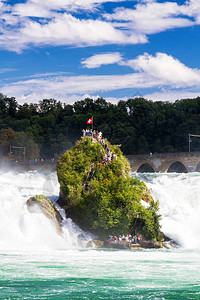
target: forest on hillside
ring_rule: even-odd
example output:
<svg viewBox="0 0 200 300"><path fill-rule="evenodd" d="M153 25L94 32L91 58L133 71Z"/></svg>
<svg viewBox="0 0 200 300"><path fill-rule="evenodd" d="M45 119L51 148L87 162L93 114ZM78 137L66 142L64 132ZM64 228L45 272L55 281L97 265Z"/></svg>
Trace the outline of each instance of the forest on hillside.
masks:
<svg viewBox="0 0 200 300"><path fill-rule="evenodd" d="M186 99L178 100L173 103L159 101L155 102L141 98L136 98L125 101L120 101L116 104L109 103L105 99L101 98L94 100L89 98L76 102L72 105L60 102L53 99L43 99L37 103L19 105L14 97L10 97L0 94L0 158L11 159L10 146L13 146L12 151L12 159L23 159L22 153L23 149L13 147L26 147L26 159L39 158L56 158L74 145L75 141L81 137L82 129L87 129L87 120L93 116L94 122L94 129L102 131L104 136L113 144L121 145L121 149L125 155L150 153L175 152L183 152L188 151L188 134L200 134L200 97L193 99ZM191 142L191 151L200 151L200 138L194 137Z"/></svg>

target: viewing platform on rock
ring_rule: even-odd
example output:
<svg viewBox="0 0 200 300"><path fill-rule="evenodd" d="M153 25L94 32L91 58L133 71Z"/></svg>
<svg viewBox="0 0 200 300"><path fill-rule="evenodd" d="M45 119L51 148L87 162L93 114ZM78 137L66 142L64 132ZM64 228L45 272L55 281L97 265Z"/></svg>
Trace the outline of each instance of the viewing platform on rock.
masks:
<svg viewBox="0 0 200 300"><path fill-rule="evenodd" d="M136 243L132 242L127 242L123 241L119 242L113 241L109 243L109 247L111 248L122 249L143 249L162 248L162 243L158 242L148 241L141 241Z"/></svg>

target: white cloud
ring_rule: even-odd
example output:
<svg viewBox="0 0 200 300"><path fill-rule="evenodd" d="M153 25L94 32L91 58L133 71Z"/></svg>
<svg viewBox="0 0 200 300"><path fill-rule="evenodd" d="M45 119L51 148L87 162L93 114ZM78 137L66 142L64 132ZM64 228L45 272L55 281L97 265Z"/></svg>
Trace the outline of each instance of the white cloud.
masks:
<svg viewBox="0 0 200 300"><path fill-rule="evenodd" d="M21 102L37 100L43 98L54 98L60 100L66 101L70 95L77 94L82 95L88 93L101 93L107 91L112 91L120 89L132 88L137 86L141 88L150 87L156 85L155 80L153 82L149 77L149 81L141 74L114 75L88 76L53 76L33 79L27 80L22 80L2 86L0 90L4 94L10 96L14 96Z"/></svg>
<svg viewBox="0 0 200 300"><path fill-rule="evenodd" d="M185 7L185 14L186 14L191 17L194 17L195 18L196 24L200 24L200 4L199 0L189 0L191 1L187 1Z"/></svg>
<svg viewBox="0 0 200 300"><path fill-rule="evenodd" d="M13 11L16 14L23 16L37 16L36 12L40 13L39 14L38 17L41 16L42 12L44 12L44 17L52 11L66 10L67 11L88 10L92 10L97 7L101 4L107 2L123 2L127 0L73 0L42 0L44 1L38 0L28 0L28 1L24 3L20 3L15 5Z"/></svg>
<svg viewBox="0 0 200 300"><path fill-rule="evenodd" d="M0 30L2 33L0 36L0 47L13 51L19 52L33 45L39 46L48 45L56 46L63 45L89 46L94 45L115 44L127 44L146 43L148 39L143 35L129 32L117 29L109 22L98 19L94 16L90 15L90 19L86 14L84 19L79 19L68 12L73 11L79 12L81 10L88 9L93 10L101 4L108 1L106 0L42 0L29 0L24 3L19 3L12 6L11 5L7 6L0 1ZM122 2L125 0L109 0L109 2ZM36 18L33 21L32 17Z"/></svg>
<svg viewBox="0 0 200 300"><path fill-rule="evenodd" d="M200 69L193 69L186 66L177 59L165 53L158 53L154 56L147 53L140 55L134 59L125 61L122 57L120 53L116 52L115 53L103 54L95 55L89 58L82 62L87 68L92 68L99 67L103 64L108 64L117 63L122 66L128 66L141 75L156 82L156 84L163 85L169 85L177 88L181 87L182 88L192 86L200 85Z"/></svg>
<svg viewBox="0 0 200 300"><path fill-rule="evenodd" d="M142 89L142 93L143 95L146 88L151 88L168 91L168 99L164 97L166 93L162 91L152 94L153 100L163 95L163 99L164 100L170 99L174 97L175 93L181 93L186 96L191 94L190 89L192 88L197 91L200 90L200 69L193 69L186 66L178 60L164 53L158 53L154 56L153 56L146 53L131 60L125 61L120 60L117 62L121 65L125 65L131 67L134 71L133 73L122 75L95 75L91 76L87 75L83 76L73 76L63 73L53 73L32 75L32 78L21 80L11 83L2 85L0 89L1 92L9 96L15 96L18 101L23 102L27 101L36 102L40 99L47 98L53 98L67 102L74 94L80 97L85 94L98 93L100 94L112 91L131 89ZM151 98L150 94L145 96L146 97ZM95 60L92 65L97 64ZM121 58L120 54L117 58Z"/></svg>
<svg viewBox="0 0 200 300"><path fill-rule="evenodd" d="M9 10L10 6L6 4L5 3L4 1L0 1L0 12L3 12Z"/></svg>
<svg viewBox="0 0 200 300"><path fill-rule="evenodd" d="M6 68L0 68L0 73L4 73L16 71L16 69Z"/></svg>
<svg viewBox="0 0 200 300"><path fill-rule="evenodd" d="M20 34L24 37L26 43L30 43L33 38L34 43L41 44L45 43L46 44L50 43L60 45L74 44L85 45L83 44L92 45L96 45L116 43L133 43L146 42L146 39L142 36L138 36L134 34L128 36L127 34L115 29L112 24L97 20L88 19L88 20L83 19L83 20L78 19L71 15L66 13L57 15L56 19L53 20L47 24L40 24L36 22L28 22L25 27L20 30Z"/></svg>
<svg viewBox="0 0 200 300"><path fill-rule="evenodd" d="M136 0L137 2L142 3L150 3L157 2L157 0Z"/></svg>
<svg viewBox="0 0 200 300"><path fill-rule="evenodd" d="M43 18L47 18L51 16L49 8L43 4L44 5L41 5L42 3L38 5L37 4L30 1L30 2L23 4L18 4L14 6L12 13L13 15L17 15L21 17L32 17Z"/></svg>
<svg viewBox="0 0 200 300"><path fill-rule="evenodd" d="M152 34L174 28L187 27L200 23L200 5L199 0L195 0L187 1L181 5L169 1L160 3L152 0L138 0L136 5L131 9L126 9L122 7L116 9L114 13L105 14L102 4L108 2L126 2L124 0L44 0L29 0L24 3L20 3L6 6L5 2L0 1L0 39L0 47L13 51L19 52L31 46L41 46L48 45L57 46L62 45L85 46L91 46L111 44L129 44L146 43L148 40L146 35ZM90 10L90 14L81 15L83 19L79 19L73 15L74 12L79 13L85 10Z"/></svg>
<svg viewBox="0 0 200 300"><path fill-rule="evenodd" d="M168 2L160 3L148 1L148 3L144 4L140 4L136 5L135 9L129 9L117 8L113 14L104 14L105 18L111 21L112 20L124 22L123 25L126 28L130 28L136 32L146 34L151 34L163 31L174 28L182 27L186 27L194 25L194 22L188 19L187 14L188 16L187 10L185 5L180 6L174 2Z"/></svg>
<svg viewBox="0 0 200 300"><path fill-rule="evenodd" d="M6 24L6 26L14 26L18 24L19 23L19 19L18 17L7 12L1 15L2 21L4 21ZM3 30L3 25L1 29L3 32L2 28Z"/></svg>
<svg viewBox="0 0 200 300"><path fill-rule="evenodd" d="M4 30L4 34L0 36L0 45L7 49L19 52L32 44L39 46L44 45L52 45L56 46L63 45L92 46L96 45L113 44L113 43L120 44L131 44L144 43L147 41L145 36L118 30L110 23L99 20L87 19L79 19L67 13L61 14L61 13L56 15L53 19L45 23L45 24L30 20L25 20L23 23L23 27L15 30Z"/></svg>
<svg viewBox="0 0 200 300"><path fill-rule="evenodd" d="M148 53L143 54L145 55L141 55L134 59L123 63L129 66L135 70L145 74L160 81L160 84L165 85L170 85L177 88L179 87L183 87L200 85L200 70L196 69L192 69L186 66L178 60L164 53L157 53L156 56L149 55Z"/></svg>
<svg viewBox="0 0 200 300"><path fill-rule="evenodd" d="M112 52L114 53L109 53L99 54L92 56L81 62L86 68L97 68L101 66L102 65L106 65L110 64L119 63L122 59L122 57L120 53L118 52Z"/></svg>
<svg viewBox="0 0 200 300"><path fill-rule="evenodd" d="M97 7L103 3L108 2L108 0L54 0L29 0L24 3L20 3L13 5L12 14L17 15L21 17L29 17L46 18L50 18L53 16L53 12L57 12L61 11L68 12L77 12L81 11L86 10L94 11L96 7ZM109 0L109 2L123 2L127 0L125 0Z"/></svg>
<svg viewBox="0 0 200 300"><path fill-rule="evenodd" d="M186 99L188 98L189 99L195 98L200 96L200 88L199 91L194 92L186 90L172 90L162 91L146 94L144 96L145 99L147 99L155 101L168 101L173 102L177 100Z"/></svg>

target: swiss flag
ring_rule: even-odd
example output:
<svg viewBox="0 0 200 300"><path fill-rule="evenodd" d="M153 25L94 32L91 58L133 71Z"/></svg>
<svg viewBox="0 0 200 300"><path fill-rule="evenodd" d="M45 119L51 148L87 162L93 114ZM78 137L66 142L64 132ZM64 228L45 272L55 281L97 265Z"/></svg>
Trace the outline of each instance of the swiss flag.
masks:
<svg viewBox="0 0 200 300"><path fill-rule="evenodd" d="M87 120L87 124L92 124L93 122L93 118L89 118L91 119Z"/></svg>

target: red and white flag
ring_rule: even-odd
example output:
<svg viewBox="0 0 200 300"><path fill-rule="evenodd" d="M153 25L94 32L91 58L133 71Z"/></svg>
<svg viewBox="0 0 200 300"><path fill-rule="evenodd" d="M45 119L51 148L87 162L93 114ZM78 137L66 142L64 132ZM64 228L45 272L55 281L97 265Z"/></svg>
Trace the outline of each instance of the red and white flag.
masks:
<svg viewBox="0 0 200 300"><path fill-rule="evenodd" d="M89 118L91 119L87 120L87 124L92 124L93 122L93 118Z"/></svg>

